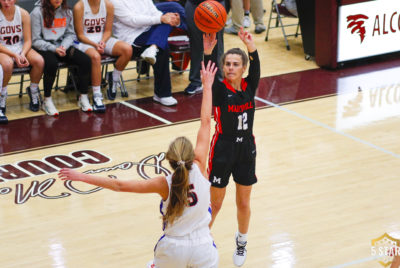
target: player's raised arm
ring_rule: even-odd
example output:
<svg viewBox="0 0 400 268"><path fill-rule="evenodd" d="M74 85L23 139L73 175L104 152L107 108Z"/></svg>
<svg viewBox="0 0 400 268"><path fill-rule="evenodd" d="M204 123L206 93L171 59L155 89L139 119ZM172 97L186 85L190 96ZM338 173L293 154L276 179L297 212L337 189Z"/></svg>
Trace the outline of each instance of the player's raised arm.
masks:
<svg viewBox="0 0 400 268"><path fill-rule="evenodd" d="M204 33L203 36L203 41L204 55L206 56L211 55L214 48L217 43L216 34L217 33ZM206 63L207 65L207 62Z"/></svg>
<svg viewBox="0 0 400 268"><path fill-rule="evenodd" d="M239 37L246 46L249 53L256 51L256 48L253 37L248 31L244 31L243 28L244 27L241 27L239 33L238 31L238 35Z"/></svg>
<svg viewBox="0 0 400 268"><path fill-rule="evenodd" d="M200 128L198 132L196 145L195 150L195 160L199 162L199 167L203 174L205 174L208 151L210 140L211 110L212 112L212 87L217 69L216 65L212 61L208 61L206 67L202 61L202 68L200 72L203 86L203 94L201 108L201 112L200 116L201 122Z"/></svg>

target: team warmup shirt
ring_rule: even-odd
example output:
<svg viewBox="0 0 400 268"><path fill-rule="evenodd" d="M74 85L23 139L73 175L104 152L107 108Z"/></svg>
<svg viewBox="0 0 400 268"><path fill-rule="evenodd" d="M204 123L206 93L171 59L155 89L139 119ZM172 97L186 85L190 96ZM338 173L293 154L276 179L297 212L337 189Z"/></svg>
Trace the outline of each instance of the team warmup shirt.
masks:
<svg viewBox="0 0 400 268"><path fill-rule="evenodd" d="M215 78L212 88L213 95L214 119L216 123L216 132L215 134L233 138L240 137L250 137L253 133L253 128L255 108L255 103L254 99L258 85L260 76L260 64L257 50L249 54L249 67L248 76L241 81L241 91L238 91L233 88L226 79L219 81ZM205 60L206 64L211 59L211 56L206 55Z"/></svg>
<svg viewBox="0 0 400 268"><path fill-rule="evenodd" d="M19 55L22 51L24 41L23 38L23 34L22 19L21 12L19 7L15 5L15 9L14 18L12 21L8 21L0 9L0 44L15 53Z"/></svg>

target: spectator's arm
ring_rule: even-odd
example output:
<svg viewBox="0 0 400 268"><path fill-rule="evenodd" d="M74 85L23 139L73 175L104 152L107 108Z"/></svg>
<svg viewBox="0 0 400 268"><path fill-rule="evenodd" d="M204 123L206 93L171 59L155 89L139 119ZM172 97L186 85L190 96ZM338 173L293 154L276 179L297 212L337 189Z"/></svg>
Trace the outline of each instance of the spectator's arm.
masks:
<svg viewBox="0 0 400 268"><path fill-rule="evenodd" d="M118 0L112 1L114 8L114 17L119 19L118 20L129 27L137 27L150 26L161 23L162 12L157 9L153 3L147 7L153 11L151 16L137 13L133 10L129 9L125 4Z"/></svg>
<svg viewBox="0 0 400 268"><path fill-rule="evenodd" d="M32 41L32 46L39 50L46 51L51 51L55 52L56 48L56 46L50 42L47 41L43 39L42 34L42 30L43 24L42 20L41 9L38 7L32 11L31 16L31 21Z"/></svg>
<svg viewBox="0 0 400 268"><path fill-rule="evenodd" d="M73 43L76 38L76 37L73 24L73 19L72 11L68 9L68 13L67 17L69 17L70 17L69 22L65 31L63 41L62 39L61 46L62 46L66 49L68 49ZM68 18L67 19L68 22Z"/></svg>

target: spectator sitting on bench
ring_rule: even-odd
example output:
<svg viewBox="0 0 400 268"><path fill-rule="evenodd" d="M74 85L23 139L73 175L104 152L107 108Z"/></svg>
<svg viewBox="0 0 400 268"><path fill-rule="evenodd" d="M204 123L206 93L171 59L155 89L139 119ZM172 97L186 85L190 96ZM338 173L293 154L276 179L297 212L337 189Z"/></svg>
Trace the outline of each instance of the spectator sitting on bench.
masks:
<svg viewBox="0 0 400 268"><path fill-rule="evenodd" d="M42 0L35 3L35 7L31 13L32 27L32 33L33 47L44 57L44 71L43 82L45 99L43 105L44 111L49 115L55 116L59 114L53 103L51 96L51 92L56 76L59 62L76 65L79 69L78 74L78 90L80 94L78 104L84 112L88 112L93 110L88 98L88 88L90 79L91 61L89 56L72 46L73 43L76 38L73 26L72 10L67 7L67 0Z"/></svg>
<svg viewBox="0 0 400 268"><path fill-rule="evenodd" d="M154 5L152 0L111 0L114 6L114 16L113 33L117 38L126 42L133 46L133 56L139 56L153 65L154 73L154 95L153 100L166 106L177 105L177 100L171 95L171 85L169 63L169 56L168 37L173 27L178 27L186 30L186 22L184 10L182 6L175 2L165 2Z"/></svg>
<svg viewBox="0 0 400 268"><path fill-rule="evenodd" d="M91 76L93 91L93 98L94 108L96 111L96 106L105 109L104 104L102 107L102 96L100 88L101 80L101 54L105 54L117 57L113 73L108 73L108 86L107 93L108 99L115 100L117 88L120 88L120 77L122 72L129 62L132 56L132 46L111 36L114 13L114 8L112 4L109 0L80 0L74 7L73 11L75 32L80 42L76 47L90 56L92 65Z"/></svg>
<svg viewBox="0 0 400 268"><path fill-rule="evenodd" d="M42 76L44 63L43 58L35 51L31 47L32 42L31 35L30 17L28 12L15 4L15 0L0 0L0 64L2 67L2 87L0 91L0 122L7 123L8 121L5 115L6 110L7 88L8 83L12 75L13 70L15 65L18 68L32 66L30 73L31 82L29 87L27 89L30 99L29 109L35 112L39 110L40 102L40 94L38 89L38 85Z"/></svg>

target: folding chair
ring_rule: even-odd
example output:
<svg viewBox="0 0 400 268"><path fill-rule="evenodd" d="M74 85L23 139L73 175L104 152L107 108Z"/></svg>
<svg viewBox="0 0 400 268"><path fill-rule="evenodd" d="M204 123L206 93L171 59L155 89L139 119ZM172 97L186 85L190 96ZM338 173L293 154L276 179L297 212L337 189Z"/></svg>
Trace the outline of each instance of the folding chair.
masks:
<svg viewBox="0 0 400 268"><path fill-rule="evenodd" d="M267 31L265 41L268 41L268 37L270 29L279 28L281 28L285 41L287 50L290 50L290 47L288 43L287 37L291 36L295 36L296 37L300 34L299 31L299 21L295 24L284 24L282 20L282 18L295 18L299 19L298 18L287 10L285 6L281 4L277 4L276 0L272 0L272 2L270 14ZM297 26L295 34L286 34L285 29L285 27L289 27L292 26ZM271 22L274 18L276 20L275 25L276 26L271 26ZM275 17L273 14L274 12L276 15Z"/></svg>

